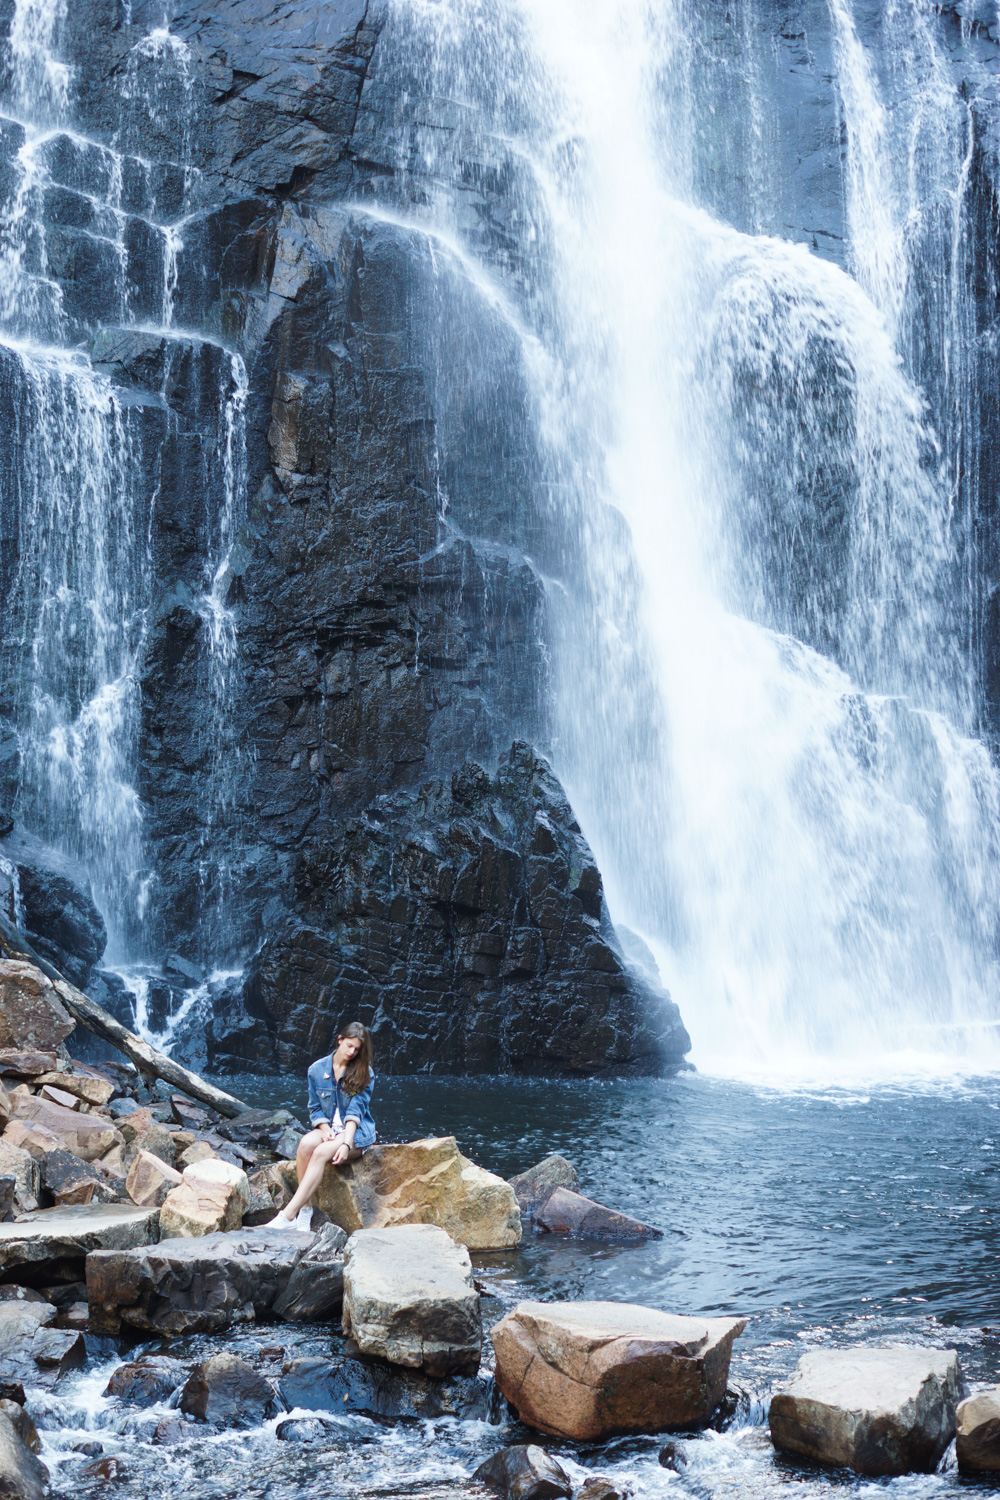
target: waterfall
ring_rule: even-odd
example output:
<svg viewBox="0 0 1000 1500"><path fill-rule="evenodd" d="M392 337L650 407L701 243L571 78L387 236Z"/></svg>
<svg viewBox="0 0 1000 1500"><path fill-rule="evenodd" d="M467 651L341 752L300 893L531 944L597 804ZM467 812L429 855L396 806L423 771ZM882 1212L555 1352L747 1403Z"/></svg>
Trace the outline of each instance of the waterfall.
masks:
<svg viewBox="0 0 1000 1500"><path fill-rule="evenodd" d="M230 559L245 506L247 377L241 354L175 326L175 301L196 173L188 162L191 84L186 46L162 24L134 39L122 62L117 132L109 142L82 135L72 123L76 78L58 56L68 0L15 0L10 32L8 85L0 106L0 142L7 154L0 249L0 402L16 458L0 470L0 508L13 545L0 573L6 599L0 643L0 712L17 726L22 772L15 811L26 832L81 865L109 927L108 961L124 963L156 957L157 928L149 929L157 859L140 790L142 678L157 590L154 537L162 494L157 455L165 432L189 431L188 420L169 409L170 370L189 358L196 378L214 382L217 429L203 437L205 551L200 599L203 715L199 864L205 899L197 942L229 951L224 929L231 837L218 831L239 766L232 725L237 664L237 623L227 600ZM147 398L121 386L98 366L108 343L135 335L162 351L163 384ZM139 154L145 133L171 133L182 160L154 162ZM64 260L76 256L75 271L61 275Z"/></svg>
<svg viewBox="0 0 1000 1500"><path fill-rule="evenodd" d="M717 1066L801 1065L804 1058L873 1065L890 1056L989 1055L995 1020L1000 784L986 748L975 738L976 683L968 646L969 518L956 494L953 419L967 296L958 267L967 148L960 99L947 93L946 142L930 164L927 138L948 87L933 45L934 9L920 0L893 0L883 19L895 90L913 89L905 154L847 0L830 0L830 18L847 143L848 272L777 237L739 231L700 193L707 144L702 77L716 64L697 4L679 0L396 1L391 42L402 89L395 203L443 239L458 239L524 319L523 376L540 446L549 530L562 538L549 599L554 679L552 754L603 869L614 914L649 940L695 1040L695 1060ZM931 297L951 331L940 388L920 388L914 331ZM474 203L476 177L507 183L502 226ZM759 140L731 170L751 196ZM920 286L931 244L945 287L943 294ZM414 201L407 173L416 158L433 189Z"/></svg>

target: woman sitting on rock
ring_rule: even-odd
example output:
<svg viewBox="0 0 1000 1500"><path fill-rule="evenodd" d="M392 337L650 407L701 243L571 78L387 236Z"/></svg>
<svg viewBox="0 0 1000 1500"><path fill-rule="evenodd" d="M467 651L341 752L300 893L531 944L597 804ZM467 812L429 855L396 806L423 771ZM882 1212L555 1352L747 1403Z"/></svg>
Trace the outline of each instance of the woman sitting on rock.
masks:
<svg viewBox="0 0 1000 1500"><path fill-rule="evenodd" d="M355 1021L344 1026L337 1037L337 1046L333 1054L312 1064L307 1074L310 1121L313 1129L301 1139L297 1152L298 1189L289 1203L266 1227L294 1228L311 1233L311 1211L305 1208L319 1184L327 1163L337 1166L358 1158L376 1140L376 1128L369 1109L374 1082L371 1060L371 1039L364 1025Z"/></svg>

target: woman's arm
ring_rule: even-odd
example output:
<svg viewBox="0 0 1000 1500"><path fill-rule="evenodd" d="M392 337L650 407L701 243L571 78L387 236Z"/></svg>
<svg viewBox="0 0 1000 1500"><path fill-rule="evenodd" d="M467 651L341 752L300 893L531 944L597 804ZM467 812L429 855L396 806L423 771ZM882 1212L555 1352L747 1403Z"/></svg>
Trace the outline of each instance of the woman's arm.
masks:
<svg viewBox="0 0 1000 1500"><path fill-rule="evenodd" d="M331 1161L333 1165L338 1165L345 1161L353 1147L358 1121L353 1115L346 1120L342 1136L342 1143L332 1157Z"/></svg>
<svg viewBox="0 0 1000 1500"><path fill-rule="evenodd" d="M373 1082L369 1082L367 1086L357 1094L352 1096L346 1106L344 1113L345 1124L350 1119L360 1124L372 1096L373 1088Z"/></svg>

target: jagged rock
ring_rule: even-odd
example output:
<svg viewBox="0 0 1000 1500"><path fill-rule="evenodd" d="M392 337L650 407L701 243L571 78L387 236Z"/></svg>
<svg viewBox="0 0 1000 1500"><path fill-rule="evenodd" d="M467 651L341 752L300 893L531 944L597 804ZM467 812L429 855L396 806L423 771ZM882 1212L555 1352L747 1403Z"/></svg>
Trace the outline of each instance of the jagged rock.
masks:
<svg viewBox="0 0 1000 1500"><path fill-rule="evenodd" d="M6 1398L0 1401L0 1410L13 1424L21 1440L30 1451L37 1455L40 1451L41 1445L37 1429L30 1415L20 1403Z"/></svg>
<svg viewBox="0 0 1000 1500"><path fill-rule="evenodd" d="M1000 1387L977 1392L959 1403L956 1412L956 1455L959 1469L970 1472L1000 1472Z"/></svg>
<svg viewBox="0 0 1000 1500"><path fill-rule="evenodd" d="M533 1445L513 1445L499 1450L482 1463L474 1472L473 1479L499 1492L504 1500L555 1500L559 1497L570 1497L572 1484L565 1470L541 1448Z"/></svg>
<svg viewBox="0 0 1000 1500"><path fill-rule="evenodd" d="M554 1190L535 1214L535 1225L544 1231L567 1233L584 1237L633 1242L662 1237L663 1232L631 1217L608 1208L566 1188L559 1187Z"/></svg>
<svg viewBox="0 0 1000 1500"><path fill-rule="evenodd" d="M22 1051L54 1049L73 1031L75 1023L63 1006L50 980L31 964L0 957L0 1047ZM54 1057L51 1066L55 1067Z"/></svg>
<svg viewBox="0 0 1000 1500"><path fill-rule="evenodd" d="M209 1112L183 1095L172 1094L169 1101L173 1117L179 1126L196 1132L207 1128L210 1122Z"/></svg>
<svg viewBox="0 0 1000 1500"><path fill-rule="evenodd" d="M0 1225L0 1272L10 1273L19 1267L30 1267L34 1276L43 1274L47 1266L61 1266L65 1260L82 1260L91 1250L107 1248L124 1249L154 1241L157 1235L158 1211L127 1205L99 1205L91 1204L37 1210L14 1223Z"/></svg>
<svg viewBox="0 0 1000 1500"><path fill-rule="evenodd" d="M12 1112L12 1107L10 1098L5 1088L0 1084L0 1132L4 1129L8 1123Z"/></svg>
<svg viewBox="0 0 1000 1500"><path fill-rule="evenodd" d="M16 1193L17 1185L14 1177L0 1175L0 1223L8 1222L14 1219L17 1213Z"/></svg>
<svg viewBox="0 0 1000 1500"><path fill-rule="evenodd" d="M113 1096L115 1087L113 1083L103 1078L69 1072L52 1072L43 1074L34 1080L36 1086L49 1086L58 1088L61 1092L70 1094L89 1105L100 1107L107 1105Z"/></svg>
<svg viewBox="0 0 1000 1500"><path fill-rule="evenodd" d="M164 1161L147 1151L141 1151L130 1167L126 1180L126 1189L131 1200L139 1206L160 1208L169 1191L180 1184L182 1180L181 1174Z"/></svg>
<svg viewBox="0 0 1000 1500"><path fill-rule="evenodd" d="M151 1109L145 1108L133 1112L116 1123L124 1146L122 1156L126 1171L142 1151L146 1151L171 1165L175 1162L175 1147L171 1133L163 1122L156 1119Z"/></svg>
<svg viewBox="0 0 1000 1500"><path fill-rule="evenodd" d="M249 1427L258 1425L277 1409L274 1391L268 1382L245 1360L227 1353L212 1356L192 1370L181 1393L180 1410L217 1427Z"/></svg>
<svg viewBox="0 0 1000 1500"><path fill-rule="evenodd" d="M31 1350L32 1356L41 1373L55 1379L71 1370L82 1368L86 1362L86 1348L84 1340L78 1331L51 1326L47 1326L37 1331L32 1341Z"/></svg>
<svg viewBox="0 0 1000 1500"><path fill-rule="evenodd" d="M956 1351L901 1346L888 1348L827 1349L810 1351L800 1359L787 1387L772 1398L768 1418L774 1446L870 1476L932 1471L955 1434L960 1377Z"/></svg>
<svg viewBox="0 0 1000 1500"><path fill-rule="evenodd" d="M11 1300L0 1302L0 1347L3 1351L3 1358L0 1362L0 1397L25 1403L24 1383L32 1384L40 1377L31 1355L32 1346L36 1333L55 1319L56 1309L46 1302Z"/></svg>
<svg viewBox="0 0 1000 1500"><path fill-rule="evenodd" d="M316 1206L350 1235L360 1228L385 1228L400 1224L424 1223L437 1225L470 1250L503 1249L521 1242L520 1214L512 1188L500 1178L480 1168L460 1154L454 1137L419 1140L400 1145L376 1145L342 1168L327 1168L316 1194Z"/></svg>
<svg viewBox="0 0 1000 1500"><path fill-rule="evenodd" d="M187 1440L191 1435L186 1424L179 1419L166 1417L160 1420L153 1433L152 1442L155 1445L171 1446Z"/></svg>
<svg viewBox="0 0 1000 1500"><path fill-rule="evenodd" d="M3 1133L2 1143L11 1149L22 1152L39 1162L46 1153L66 1150L64 1139L40 1124L12 1118Z"/></svg>
<svg viewBox="0 0 1000 1500"><path fill-rule="evenodd" d="M262 1226L270 1222L274 1215L290 1201L294 1191L293 1185L272 1166L268 1166L248 1175L248 1183L250 1191L250 1203L243 1220L244 1226Z"/></svg>
<svg viewBox="0 0 1000 1500"><path fill-rule="evenodd" d="M71 1110L78 1110L81 1102L77 1096L50 1084L45 1084L36 1091L39 1098Z"/></svg>
<svg viewBox="0 0 1000 1500"><path fill-rule="evenodd" d="M225 1186L229 1186L239 1201L240 1223L243 1214L250 1206L251 1194L247 1175L241 1168L220 1159L203 1159L184 1167L182 1181L190 1183ZM225 1226L236 1228L239 1224Z"/></svg>
<svg viewBox="0 0 1000 1500"><path fill-rule="evenodd" d="M67 1109L34 1096L17 1095L13 1098L15 1120L32 1126L39 1126L52 1133L68 1151L86 1161L93 1161L104 1155L123 1140L114 1123L100 1116L80 1113L74 1109Z"/></svg>
<svg viewBox="0 0 1000 1500"><path fill-rule="evenodd" d="M704 1422L725 1394L733 1340L746 1327L744 1319L682 1317L627 1303L582 1302L521 1303L491 1330L496 1357L496 1380L500 1389L529 1427L578 1441L592 1441L627 1432L653 1432Z"/></svg>
<svg viewBox="0 0 1000 1500"><path fill-rule="evenodd" d="M18 873L26 935L38 953L52 964L73 984L85 990L92 968L99 962L108 940L105 925L90 895L64 874L47 869L33 863L18 863Z"/></svg>
<svg viewBox="0 0 1000 1500"><path fill-rule="evenodd" d="M349 973L352 1014L374 1028L376 1055L394 1066L485 1072L513 1068L522 1073L605 1072L626 1066L651 1071L679 1065L690 1044L674 1004L627 964L607 912L600 874L563 792L547 764L525 744L516 744L494 779L470 763L447 782L382 799L357 818L301 851L296 872L296 916L270 934L250 966L246 992L248 1010L263 1021L273 1062L281 1069L300 1070L330 1047L336 1023L326 999Z"/></svg>
<svg viewBox="0 0 1000 1500"><path fill-rule="evenodd" d="M151 1405L167 1399L185 1380L185 1366L178 1360L154 1356L144 1356L138 1360L124 1364L113 1372L103 1394L144 1405Z"/></svg>
<svg viewBox="0 0 1000 1500"><path fill-rule="evenodd" d="M196 1237L238 1229L242 1221L242 1201L233 1183L182 1177L181 1183L167 1193L160 1210L160 1230L162 1238L183 1237Z"/></svg>
<svg viewBox="0 0 1000 1500"><path fill-rule="evenodd" d="M527 1171L509 1179L522 1213L534 1214L557 1188L562 1187L575 1191L579 1186L579 1177L576 1169L565 1157L553 1152Z"/></svg>
<svg viewBox="0 0 1000 1500"><path fill-rule="evenodd" d="M344 1284L344 1247L348 1240L343 1230L333 1224L325 1224L306 1249L298 1253L286 1285L272 1304L272 1313L288 1321L312 1321L332 1315L342 1305Z"/></svg>
<svg viewBox="0 0 1000 1500"><path fill-rule="evenodd" d="M346 1354L327 1359L314 1357L295 1359L285 1366L279 1386L285 1407L356 1414L394 1420L429 1420L446 1415L464 1420L500 1421L499 1404L494 1383L482 1376L470 1377L452 1376L441 1379L375 1359L365 1359Z"/></svg>
<svg viewBox="0 0 1000 1500"><path fill-rule="evenodd" d="M48 1470L25 1443L17 1427L6 1412L0 1412L0 1492L6 1500L43 1500L48 1490Z"/></svg>
<svg viewBox="0 0 1000 1500"><path fill-rule="evenodd" d="M468 1250L457 1245L445 1231L427 1223L356 1231L344 1251L343 1331L357 1343L361 1352L436 1376L477 1373L482 1350L482 1327L478 1295L474 1287Z"/></svg>
<svg viewBox="0 0 1000 1500"><path fill-rule="evenodd" d="M96 1332L118 1333L123 1326L163 1336L217 1332L232 1324L268 1317L279 1298L289 1288L296 1266L314 1242L308 1237L279 1230L212 1234L194 1238L161 1239L159 1243L124 1252L110 1251L88 1255L86 1270L91 1323ZM319 1260L315 1271L321 1284L327 1276L327 1267ZM309 1292L307 1276L300 1281L303 1296Z"/></svg>
<svg viewBox="0 0 1000 1500"><path fill-rule="evenodd" d="M176 1163L182 1173L189 1167L201 1162L219 1159L216 1151L206 1142L202 1140L197 1140L177 1154Z"/></svg>
<svg viewBox="0 0 1000 1500"><path fill-rule="evenodd" d="M38 1159L43 1187L51 1194L56 1205L88 1204L95 1200L102 1202L111 1201L113 1195L106 1182L93 1167L87 1165L69 1151L61 1149L45 1153Z"/></svg>
<svg viewBox="0 0 1000 1500"><path fill-rule="evenodd" d="M28 1051L16 1048L5 1047L0 1050L0 1076L6 1077L33 1078L57 1071L58 1057L56 1051Z"/></svg>
<svg viewBox="0 0 1000 1500"><path fill-rule="evenodd" d="M12 1178L14 1182L14 1201L18 1213L26 1213L37 1209L41 1183L40 1169L34 1156L8 1138L5 1132L0 1141L0 1175Z"/></svg>

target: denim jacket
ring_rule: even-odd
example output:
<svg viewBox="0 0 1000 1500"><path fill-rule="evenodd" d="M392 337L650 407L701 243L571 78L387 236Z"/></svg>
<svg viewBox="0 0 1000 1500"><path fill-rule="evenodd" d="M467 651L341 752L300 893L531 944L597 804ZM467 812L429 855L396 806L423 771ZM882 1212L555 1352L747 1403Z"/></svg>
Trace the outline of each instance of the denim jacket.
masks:
<svg viewBox="0 0 1000 1500"><path fill-rule="evenodd" d="M328 1055L311 1064L307 1075L309 1116L312 1127L324 1122L330 1124L337 1108L345 1124L350 1117L358 1121L357 1136L375 1138L375 1125L369 1108L374 1086L374 1072L366 1088L354 1095L348 1094L334 1076L332 1055Z"/></svg>

